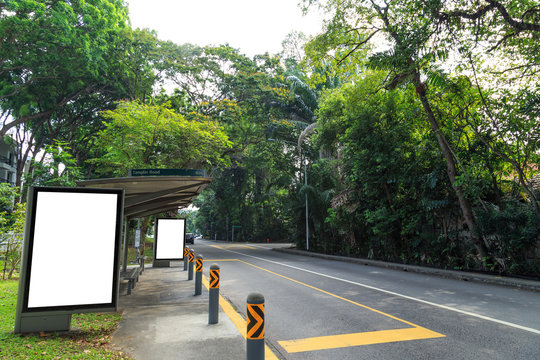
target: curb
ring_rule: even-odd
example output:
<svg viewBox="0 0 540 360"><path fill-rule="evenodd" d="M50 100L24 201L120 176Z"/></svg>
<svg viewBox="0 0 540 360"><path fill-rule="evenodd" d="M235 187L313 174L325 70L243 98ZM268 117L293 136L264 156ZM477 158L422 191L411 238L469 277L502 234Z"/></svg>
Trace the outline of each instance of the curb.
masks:
<svg viewBox="0 0 540 360"><path fill-rule="evenodd" d="M425 267L413 265L400 264L360 258L352 258L348 257L315 253L302 250L282 248L274 248L273 251L275 251L297 255L351 263L378 267L401 271L405 271L423 274L427 274L441 277L466 281L470 281L498 285L533 291L540 292L540 281L529 280L509 277L483 274Z"/></svg>

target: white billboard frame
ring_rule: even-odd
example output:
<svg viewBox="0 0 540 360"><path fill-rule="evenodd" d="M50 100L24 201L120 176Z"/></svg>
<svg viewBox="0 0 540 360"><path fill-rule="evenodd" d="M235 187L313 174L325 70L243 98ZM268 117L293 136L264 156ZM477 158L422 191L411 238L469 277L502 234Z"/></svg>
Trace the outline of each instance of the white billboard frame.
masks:
<svg viewBox="0 0 540 360"><path fill-rule="evenodd" d="M36 327L49 330L46 318L69 316L75 313L110 311L116 311L118 306L120 251L123 214L124 189L45 187L30 187L28 197L23 252L15 328L15 332L27 332Z"/></svg>
<svg viewBox="0 0 540 360"><path fill-rule="evenodd" d="M154 249L154 261L176 261L183 260L183 250L185 246L186 222L186 218L156 218L156 225ZM179 232L178 235L175 231Z"/></svg>

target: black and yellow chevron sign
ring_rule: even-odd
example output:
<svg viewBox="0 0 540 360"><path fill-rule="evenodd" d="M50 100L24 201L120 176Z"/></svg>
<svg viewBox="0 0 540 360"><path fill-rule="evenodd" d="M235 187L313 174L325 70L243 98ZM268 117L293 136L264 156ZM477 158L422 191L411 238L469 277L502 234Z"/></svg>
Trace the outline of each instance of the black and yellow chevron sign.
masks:
<svg viewBox="0 0 540 360"><path fill-rule="evenodd" d="M186 247L184 247L184 257L188 256L189 253L189 249Z"/></svg>
<svg viewBox="0 0 540 360"><path fill-rule="evenodd" d="M197 258L196 261L196 272L201 272L203 267L203 259L201 258Z"/></svg>
<svg viewBox="0 0 540 360"><path fill-rule="evenodd" d="M247 338L253 340L257 340L264 339L264 304L253 304L247 303Z"/></svg>
<svg viewBox="0 0 540 360"><path fill-rule="evenodd" d="M189 252L189 262L193 262L194 260L194 254L193 252Z"/></svg>
<svg viewBox="0 0 540 360"><path fill-rule="evenodd" d="M210 272L210 282L209 286L211 289L215 289L219 288L219 269L211 269Z"/></svg>

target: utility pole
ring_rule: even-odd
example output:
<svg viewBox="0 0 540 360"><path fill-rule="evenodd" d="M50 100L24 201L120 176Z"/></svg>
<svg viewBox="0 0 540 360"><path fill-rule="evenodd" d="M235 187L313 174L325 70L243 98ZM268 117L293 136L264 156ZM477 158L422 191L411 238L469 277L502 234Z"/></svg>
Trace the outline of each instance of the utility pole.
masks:
<svg viewBox="0 0 540 360"><path fill-rule="evenodd" d="M306 250L309 251L309 231L308 214L309 212L308 207L307 186L307 157L305 157L304 165L305 174L304 172L305 184L305 191L306 189L305 196L305 209L306 207L305 213L306 233Z"/></svg>

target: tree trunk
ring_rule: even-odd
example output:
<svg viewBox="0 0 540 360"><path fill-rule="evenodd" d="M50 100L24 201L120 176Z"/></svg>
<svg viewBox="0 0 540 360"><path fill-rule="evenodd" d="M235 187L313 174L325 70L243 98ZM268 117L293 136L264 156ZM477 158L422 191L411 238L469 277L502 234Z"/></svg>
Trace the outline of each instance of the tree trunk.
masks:
<svg viewBox="0 0 540 360"><path fill-rule="evenodd" d="M538 200L535 195L533 189L532 191L532 187L529 186L525 180L525 176L523 168L518 166L514 166L514 167L518 174L519 180L520 183L530 197L532 203L537 215L540 215L540 206Z"/></svg>
<svg viewBox="0 0 540 360"><path fill-rule="evenodd" d="M480 257L484 258L488 256L488 250L482 239L475 234L475 222L471 206L464 193L462 187L456 184L457 171L455 161L450 146L441 130L437 120L434 114L429 101L426 95L426 90L425 86L420 80L420 75L418 71L414 72L414 83L415 87L427 116L432 130L435 134L441 150L445 159L447 167L447 172L449 179L458 199L459 204L472 239Z"/></svg>
<svg viewBox="0 0 540 360"><path fill-rule="evenodd" d="M470 204L466 198L462 188L456 182L457 169L451 148L440 128L429 101L426 95L426 86L422 82L420 78L420 73L414 62L413 58L409 56L407 62L409 66L407 70L412 77L412 82L416 88L416 90L429 121L431 127L436 136L447 165L447 173L458 200L471 237L480 257L483 258L487 257L488 251L484 242L475 233L475 225L474 218ZM407 49L409 44L403 44L402 37L394 31L395 27L390 24L387 9L379 6L372 0L372 4L385 24L387 30L400 49Z"/></svg>

